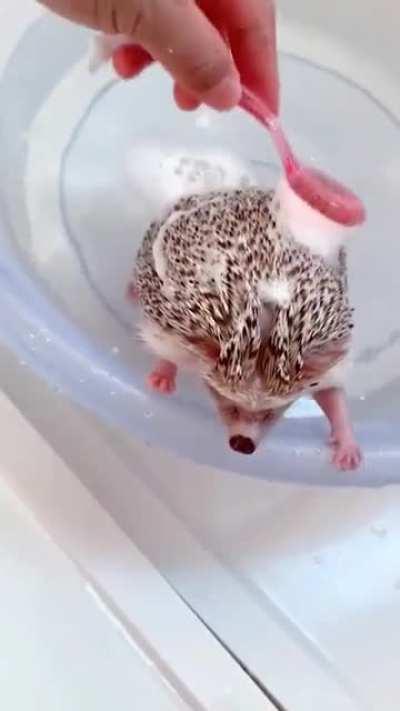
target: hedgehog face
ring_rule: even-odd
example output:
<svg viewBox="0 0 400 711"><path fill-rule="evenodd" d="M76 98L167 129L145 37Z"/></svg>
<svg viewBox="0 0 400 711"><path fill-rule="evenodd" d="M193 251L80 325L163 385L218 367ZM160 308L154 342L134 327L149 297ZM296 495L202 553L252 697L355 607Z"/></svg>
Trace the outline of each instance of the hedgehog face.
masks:
<svg viewBox="0 0 400 711"><path fill-rule="evenodd" d="M210 385L207 386L217 406L218 413L227 431L229 445L234 451L244 454L253 454L262 440L279 420L290 405L287 403L278 405L274 402L275 407L252 408L251 400L246 407L232 394L232 399L222 395Z"/></svg>

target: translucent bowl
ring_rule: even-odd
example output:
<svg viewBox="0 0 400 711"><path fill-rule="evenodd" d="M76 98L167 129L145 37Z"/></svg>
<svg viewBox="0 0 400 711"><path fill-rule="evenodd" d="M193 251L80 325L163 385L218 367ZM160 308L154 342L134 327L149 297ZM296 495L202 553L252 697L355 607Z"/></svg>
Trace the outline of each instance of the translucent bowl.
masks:
<svg viewBox="0 0 400 711"><path fill-rule="evenodd" d="M1 339L18 355L21 367L29 366L55 390L138 438L159 445L195 461L246 474L274 479L341 484L382 484L400 479L400 319L398 314L400 246L398 236L400 169L399 99L393 65L394 45L383 39L372 47L351 14L341 36L335 25L318 28L319 4L304 2L301 16L283 2L281 67L284 123L299 155L351 185L367 204L368 222L350 246L350 275L352 298L356 308L355 363L348 387L356 429L366 455L362 472L349 478L332 470L325 447L326 425L312 401L300 400L253 457L244 458L228 450L224 431L201 384L183 377L175 396L164 400L147 391L144 379L151 360L134 335L137 314L124 295L134 262L135 253L147 225L167 199L199 188L253 183L272 186L279 170L268 136L240 110L223 115L204 108L190 115L178 111L171 100L171 81L156 66L130 84L116 81L109 66L93 77L88 70L88 32L47 15L30 20L39 10L27 1L16 36L8 36L2 55L0 138L1 169L0 218ZM351 29L355 47L346 38Z"/></svg>

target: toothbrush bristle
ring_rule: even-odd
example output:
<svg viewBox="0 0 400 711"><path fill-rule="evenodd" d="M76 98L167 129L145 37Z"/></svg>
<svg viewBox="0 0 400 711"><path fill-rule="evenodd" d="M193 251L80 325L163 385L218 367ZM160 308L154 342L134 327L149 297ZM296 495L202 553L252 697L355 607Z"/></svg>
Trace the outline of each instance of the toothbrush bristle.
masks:
<svg viewBox="0 0 400 711"><path fill-rule="evenodd" d="M318 170L308 167L302 167L301 169L288 175L289 183L296 194L314 209L333 221L346 226L355 226L360 225L366 220L366 212L363 204L359 198L349 189L337 181Z"/></svg>

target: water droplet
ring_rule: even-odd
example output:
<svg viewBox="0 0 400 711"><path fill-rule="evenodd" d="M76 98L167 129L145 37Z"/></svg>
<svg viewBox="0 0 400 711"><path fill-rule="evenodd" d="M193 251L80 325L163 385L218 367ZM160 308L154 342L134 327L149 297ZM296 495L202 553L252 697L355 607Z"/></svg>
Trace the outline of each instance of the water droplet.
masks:
<svg viewBox="0 0 400 711"><path fill-rule="evenodd" d="M324 560L322 556L318 555L314 555L316 556L313 556L313 561L315 565L319 566L323 565Z"/></svg>
<svg viewBox="0 0 400 711"><path fill-rule="evenodd" d="M27 362L23 360L21 360L20 359L19 364L21 367L25 367L27 366Z"/></svg>
<svg viewBox="0 0 400 711"><path fill-rule="evenodd" d="M154 417L154 413L150 411L148 411L144 413L144 417L147 419L150 419Z"/></svg>
<svg viewBox="0 0 400 711"><path fill-rule="evenodd" d="M400 592L400 579L396 581L394 587L395 590Z"/></svg>
<svg viewBox="0 0 400 711"><path fill-rule="evenodd" d="M114 397L116 396L116 392L114 391L110 391L110 397Z"/></svg>
<svg viewBox="0 0 400 711"><path fill-rule="evenodd" d="M36 334L35 333L31 333L30 332L29 337L31 340L35 340L36 336Z"/></svg>
<svg viewBox="0 0 400 711"><path fill-rule="evenodd" d="M120 349L116 346L115 346L111 349L111 353L114 355L118 355L120 353Z"/></svg>
<svg viewBox="0 0 400 711"><path fill-rule="evenodd" d="M227 696L231 696L234 692L232 688L233 687L225 687L223 693L223 694Z"/></svg>
<svg viewBox="0 0 400 711"><path fill-rule="evenodd" d="M86 379L84 378L80 378L79 381L80 384L82 384L86 383Z"/></svg>
<svg viewBox="0 0 400 711"><path fill-rule="evenodd" d="M212 119L211 115L207 113L203 112L197 117L196 121L196 125L198 128L202 128L206 129L211 125Z"/></svg>
<svg viewBox="0 0 400 711"><path fill-rule="evenodd" d="M364 396L360 396L360 401L365 401L366 399L366 397Z"/></svg>
<svg viewBox="0 0 400 711"><path fill-rule="evenodd" d="M375 536L382 539L386 537L388 534L388 532L386 528L382 526L376 525L374 525L370 527L370 532Z"/></svg>

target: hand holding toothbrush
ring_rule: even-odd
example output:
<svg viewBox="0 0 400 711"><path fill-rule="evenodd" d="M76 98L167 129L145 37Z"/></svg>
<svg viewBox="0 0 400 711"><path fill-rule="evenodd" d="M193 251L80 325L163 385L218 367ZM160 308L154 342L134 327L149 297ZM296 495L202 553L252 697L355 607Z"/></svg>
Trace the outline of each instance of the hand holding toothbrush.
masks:
<svg viewBox="0 0 400 711"><path fill-rule="evenodd" d="M248 112L270 131L282 163L288 186L300 200L300 210L304 203L331 222L350 227L363 224L366 215L364 205L352 191L323 172L301 163L293 152L278 119L279 97L274 0L170 0L38 0L49 8L73 21L81 23L100 31L100 62L112 59L120 78L131 79L156 60L160 62L175 79L175 100L182 109L191 110L203 103L220 110L229 109L239 105Z"/></svg>
<svg viewBox="0 0 400 711"><path fill-rule="evenodd" d="M220 110L231 109L239 103L243 85L255 94L275 115L278 111L279 97L276 39L275 9L273 0L169 0L39 0L50 9L75 22L86 25L106 34L123 34L142 47L170 73L175 82L175 99L180 108L190 110L203 103Z"/></svg>

